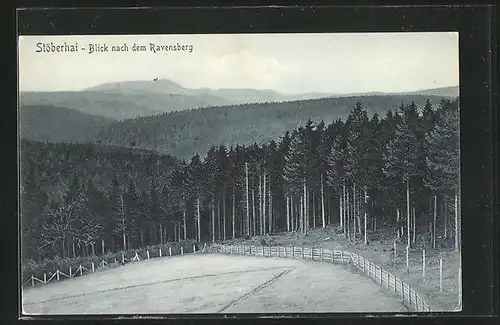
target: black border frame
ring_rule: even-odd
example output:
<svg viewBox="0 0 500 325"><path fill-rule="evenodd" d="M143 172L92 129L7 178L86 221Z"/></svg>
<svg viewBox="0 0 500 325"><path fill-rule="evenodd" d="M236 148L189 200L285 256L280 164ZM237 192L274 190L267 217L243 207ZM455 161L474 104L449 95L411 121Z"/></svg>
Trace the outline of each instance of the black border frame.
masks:
<svg viewBox="0 0 500 325"><path fill-rule="evenodd" d="M461 316L475 316L462 318L478 324L494 315L498 315L498 241L494 233L498 228L498 208L497 105L497 78L496 7L486 5L466 6L416 6L376 7L354 6L246 7L190 8L183 6L172 8L139 8L33 9L17 11L19 35L112 34L149 34L164 33L187 34L233 33L352 32L459 31L460 49L460 79L462 198L462 239L467 245L462 246L463 266L463 311L459 313L440 313L416 318L400 317L370 318L375 321L433 321L456 323ZM332 319L353 322L370 320L355 314L308 314L289 314L306 318L306 322ZM223 318L241 321L256 316L251 314L234 315L166 315L166 319L215 320ZM35 319L72 321L81 320L116 320L116 315L111 317L103 316L45 316L24 318L23 322L31 322ZM19 317L20 298L18 282L11 281L16 290L15 311L15 318ZM19 244L17 219L13 224L9 224ZM14 249L16 274L19 266L17 245L11 245ZM269 316L257 321L279 321ZM134 323L148 317L133 320ZM14 210L17 217L17 203ZM155 316L150 321L160 318Z"/></svg>

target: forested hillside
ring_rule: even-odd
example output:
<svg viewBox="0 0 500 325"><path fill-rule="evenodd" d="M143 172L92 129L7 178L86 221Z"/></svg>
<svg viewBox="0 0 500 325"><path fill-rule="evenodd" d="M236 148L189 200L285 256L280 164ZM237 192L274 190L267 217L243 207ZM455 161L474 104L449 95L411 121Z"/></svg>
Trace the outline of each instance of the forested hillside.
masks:
<svg viewBox="0 0 500 325"><path fill-rule="evenodd" d="M145 117L127 120L111 125L103 130L99 135L98 140L104 143L108 144L149 149L186 159L195 153L205 155L212 144L219 143L227 146L261 144L273 140L278 140L286 131L290 131L304 124L310 119L314 122L324 121L328 123L338 118L347 118L350 109L360 100L370 117L375 113L384 114L390 109L397 107L402 103L409 104L413 101L422 108L428 97L416 95L407 96L380 96L325 98L275 103L263 103L201 108L202 109L168 113L151 117ZM429 97L434 102L438 102L442 97Z"/></svg>
<svg viewBox="0 0 500 325"><path fill-rule="evenodd" d="M366 239L366 229L375 230L381 223L392 228L410 246L424 234L430 234L435 246L443 237L450 237L458 250L459 244L459 158L458 101L427 102L423 107L411 102L406 105L387 107L393 109L386 113L370 117L368 107L373 106L374 99L368 99L364 102L356 102L348 109L345 121L338 119L330 124L308 120L298 127L289 122L293 130L282 134L278 140L267 141L261 144L226 146L220 143L210 147L206 156L194 155L186 162L153 153L126 150L116 151L100 146L74 145L22 142L22 204L23 258L40 259L44 257L85 255L103 249L114 250L188 239L216 241L230 238L288 231L305 231L338 222L348 239ZM246 105L247 123L253 123L251 111L267 109L266 105ZM205 119L212 122L235 111L227 107L214 111L218 114ZM291 102L287 108L299 115L298 121L308 117ZM201 124L203 115L198 115L196 121ZM268 114L284 114L279 109ZM327 110L322 106L317 112Z"/></svg>
<svg viewBox="0 0 500 325"><path fill-rule="evenodd" d="M101 116L82 113L78 111L69 109L63 107L45 106L33 105L35 106L23 106L19 108L19 118L20 134L21 138L45 142L64 142L69 143L94 142L100 130L116 121Z"/></svg>
<svg viewBox="0 0 500 325"><path fill-rule="evenodd" d="M167 112L184 110L214 105L220 105L228 103L223 99L209 95L191 96L187 96L180 94L166 94L154 92L142 91L115 92L111 91L93 91L72 91L50 92L21 92L20 97L20 101L21 105L39 105L64 107L95 115L99 115L116 120L120 120L143 116L151 116Z"/></svg>
<svg viewBox="0 0 500 325"><path fill-rule="evenodd" d="M141 220L136 226L148 225L150 216L154 218L159 216L159 210L165 207L160 205L155 197L163 197L162 188L170 188L174 173L178 169L179 161L174 158L145 151L114 147L80 144L46 143L21 140L21 222L23 241L23 257L40 258L44 256L53 257L56 253L63 258L76 251L79 256L89 254L91 246L103 238L110 249L114 250L119 246L115 241L120 239L120 229L128 232L132 230L129 224L119 223L128 220L138 221L139 208L145 209L140 212ZM136 194L130 202L131 197L123 194L132 192ZM152 238L156 240L157 232L152 231ZM148 231L145 238L151 238ZM137 245L133 237L132 244Z"/></svg>

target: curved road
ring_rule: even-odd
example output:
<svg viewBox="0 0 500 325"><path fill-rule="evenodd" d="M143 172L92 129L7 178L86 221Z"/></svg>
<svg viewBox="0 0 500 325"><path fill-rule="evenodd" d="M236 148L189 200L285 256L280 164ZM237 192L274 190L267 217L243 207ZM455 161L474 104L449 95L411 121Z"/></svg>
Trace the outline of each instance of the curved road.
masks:
<svg viewBox="0 0 500 325"><path fill-rule="evenodd" d="M127 314L212 313L281 313L322 312L408 312L401 302L369 279L349 271L345 266L302 260L207 254L171 257L153 259L91 274L82 277L32 288L25 288L22 295L24 312L28 314Z"/></svg>

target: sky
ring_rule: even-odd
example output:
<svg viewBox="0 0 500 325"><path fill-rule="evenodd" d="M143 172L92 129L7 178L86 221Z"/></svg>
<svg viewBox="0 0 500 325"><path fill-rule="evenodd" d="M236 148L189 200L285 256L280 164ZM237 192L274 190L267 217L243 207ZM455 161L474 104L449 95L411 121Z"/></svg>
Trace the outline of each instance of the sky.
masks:
<svg viewBox="0 0 500 325"><path fill-rule="evenodd" d="M459 84L459 58L458 33L446 32L418 33L399 32L395 33L258 34L176 35L123 35L19 36L18 48L19 86L20 91L59 91L80 90L104 83L137 80L168 79L188 88L240 88L271 89L287 94L315 92L338 93L349 93L375 91L388 92L408 91L440 87L455 86ZM69 46L78 42L78 52L37 52L38 44L64 45L65 41ZM192 45L192 52L185 46L186 51L151 51L150 43L156 45ZM107 51L89 53L90 44L107 44ZM127 43L128 51L112 51L112 45L120 46ZM146 51L132 51L133 44L146 45Z"/></svg>

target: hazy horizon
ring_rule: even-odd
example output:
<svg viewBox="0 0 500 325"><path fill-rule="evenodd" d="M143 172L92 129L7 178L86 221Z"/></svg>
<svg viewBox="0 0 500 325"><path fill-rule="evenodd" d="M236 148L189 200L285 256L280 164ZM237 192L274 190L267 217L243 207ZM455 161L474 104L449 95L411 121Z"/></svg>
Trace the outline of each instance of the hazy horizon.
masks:
<svg viewBox="0 0 500 325"><path fill-rule="evenodd" d="M376 92L410 92L426 89L459 86L458 43L458 33L441 32L417 33L394 33L280 34L221 34L199 35L127 35L87 36L81 35L59 36L21 36L18 43L19 91L77 91L106 83L160 79L167 79L187 88L244 89L272 90L285 94L300 94L313 92L335 94ZM90 54L86 51L56 53L36 52L38 42L44 43L85 45L87 51L88 44L129 45L135 43L148 46L148 52L107 52ZM149 52L149 42L158 45L192 45L192 51Z"/></svg>

